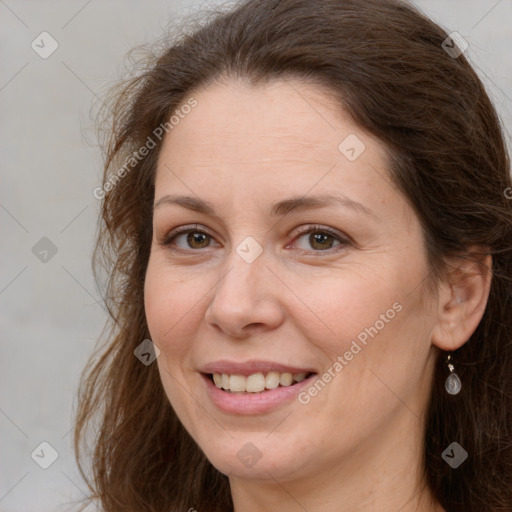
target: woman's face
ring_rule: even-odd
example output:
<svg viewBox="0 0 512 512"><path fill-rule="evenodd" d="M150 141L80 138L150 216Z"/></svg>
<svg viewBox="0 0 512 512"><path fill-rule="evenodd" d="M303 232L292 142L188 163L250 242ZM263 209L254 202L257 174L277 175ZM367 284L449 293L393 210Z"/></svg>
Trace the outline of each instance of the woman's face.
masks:
<svg viewBox="0 0 512 512"><path fill-rule="evenodd" d="M145 309L152 339L161 352L157 362L164 389L181 422L216 468L233 478L280 482L308 476L320 479L333 471L348 473L371 460L379 470L407 457L417 461L421 450L422 415L428 399L433 366L431 334L435 322L433 300L423 293L428 270L420 222L403 196L389 181L383 144L356 126L320 89L295 79L253 88L236 80L213 84L193 95L198 104L166 136L159 159L156 177L152 248L145 283Z"/></svg>

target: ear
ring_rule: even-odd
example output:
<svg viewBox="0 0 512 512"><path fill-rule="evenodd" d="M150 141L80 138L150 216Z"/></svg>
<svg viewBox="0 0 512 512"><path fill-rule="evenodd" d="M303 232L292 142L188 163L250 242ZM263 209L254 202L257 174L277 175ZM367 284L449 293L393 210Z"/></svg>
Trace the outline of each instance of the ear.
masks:
<svg viewBox="0 0 512 512"><path fill-rule="evenodd" d="M452 257L446 260L448 274L439 287L438 318L432 333L432 344L445 351L454 351L466 343L477 327L483 316L487 304L492 278L492 258L486 249L474 246L469 248L466 256Z"/></svg>

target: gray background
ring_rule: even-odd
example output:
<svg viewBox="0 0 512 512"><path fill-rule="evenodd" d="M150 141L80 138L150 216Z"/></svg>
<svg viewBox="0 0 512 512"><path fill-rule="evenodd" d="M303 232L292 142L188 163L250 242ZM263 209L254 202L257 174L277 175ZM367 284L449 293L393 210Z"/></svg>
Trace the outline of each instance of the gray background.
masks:
<svg viewBox="0 0 512 512"><path fill-rule="evenodd" d="M2 237L2 264L0 268L0 303L2 323L0 390L0 512L72 510L69 501L82 497L86 488L77 471L71 448L71 432L76 388L80 372L93 348L106 318L92 275L90 263L99 205L92 192L99 183L101 160L90 110L107 86L118 78L123 69L124 56L131 47L160 38L169 20L178 18L209 4L197 0L137 1L116 0L44 1L0 0L0 41L1 57L0 80L0 131L3 184L0 191L0 221ZM512 126L512 0L433 0L414 2L450 31L459 31L469 42L467 54L486 84L509 134ZM48 31L60 46L49 58L43 60L30 45L43 31ZM44 440L58 452L58 459L47 469L41 469L30 455ZM46 236L57 249L56 255L42 253L47 242L38 242ZM41 461L49 456L49 451L38 449ZM37 256L32 248L38 243L42 245Z"/></svg>

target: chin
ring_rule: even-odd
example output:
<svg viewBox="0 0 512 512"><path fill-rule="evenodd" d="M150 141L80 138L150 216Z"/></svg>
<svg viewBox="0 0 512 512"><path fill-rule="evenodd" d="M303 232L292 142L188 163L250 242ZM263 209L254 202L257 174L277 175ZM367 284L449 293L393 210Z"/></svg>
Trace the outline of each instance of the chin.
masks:
<svg viewBox="0 0 512 512"><path fill-rule="evenodd" d="M200 447L214 467L226 476L267 481L273 481L273 478L284 481L296 478L307 469L309 473L314 466L302 449L296 447L303 443L297 443L287 435L283 436L286 440L276 437L272 439L272 433L269 438L268 432L254 434L249 432L245 433L237 432L233 439L227 433L222 437L212 440L210 444L203 443ZM308 447L308 441L304 440L304 445Z"/></svg>

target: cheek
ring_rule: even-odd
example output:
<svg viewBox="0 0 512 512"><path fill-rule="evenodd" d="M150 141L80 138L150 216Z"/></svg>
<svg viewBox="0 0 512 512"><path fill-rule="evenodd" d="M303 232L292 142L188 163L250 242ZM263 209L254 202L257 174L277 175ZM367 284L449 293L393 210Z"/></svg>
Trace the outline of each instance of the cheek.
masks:
<svg viewBox="0 0 512 512"><path fill-rule="evenodd" d="M145 279L144 290L144 300L145 314L152 340L155 342L162 338L162 334L170 327L167 325L165 312L168 311L172 304L172 299L171 295L165 292L166 288L165 283L160 277L150 259Z"/></svg>
<svg viewBox="0 0 512 512"><path fill-rule="evenodd" d="M362 343L369 338L368 330L375 334L375 323L378 333L386 331L398 315L397 309L401 309L401 301L403 297L401 282L396 279L389 279L384 282L378 280L378 274L372 273L369 268L365 273L344 273L339 279L325 277L314 281L309 280L302 282L295 280L294 291L297 297L304 297L307 308L297 302L297 310L289 312L300 324L300 328L306 338L325 345L324 349L333 358L349 349L352 341L359 339ZM304 313L299 314L299 308L303 309Z"/></svg>
<svg viewBox="0 0 512 512"><path fill-rule="evenodd" d="M430 347L431 320L425 312L418 283L426 271L419 257L416 266L412 265L399 272L400 265L391 265L387 268L366 268L360 272L347 272L338 280L317 280L314 288L312 283L296 288L297 295L307 297L309 307L317 314L297 315L293 316L300 321L300 332L324 354L324 374L319 377L332 392L310 390L320 411L325 405L335 416L340 412L339 403L345 403L343 414L347 413L346 406L355 414L363 402L375 410L395 405L396 398L393 392L400 396L407 396L416 379L424 373L424 366ZM319 383L318 387L323 389L323 384ZM304 403L310 399L304 396Z"/></svg>
<svg viewBox="0 0 512 512"><path fill-rule="evenodd" d="M189 386L186 379L186 372L189 367L189 358L193 344L191 343L194 319L196 312L198 297L192 286L187 285L186 280L181 280L178 273L157 261L150 259L145 279L144 294L145 312L151 339L160 349L160 355L156 361L164 390L170 403L181 421L190 424L187 420L193 413L195 404L187 393L183 393L183 389Z"/></svg>
<svg viewBox="0 0 512 512"><path fill-rule="evenodd" d="M184 280L180 280L175 270L167 268L154 260L150 260L145 278L144 295L145 312L149 330L153 340L159 347L162 352L166 352L171 349L176 353L182 350L179 343L183 338L183 331L194 316L194 304L197 308L198 292Z"/></svg>
<svg viewBox="0 0 512 512"><path fill-rule="evenodd" d="M346 422L358 418L359 430L370 432L385 420L400 411L419 415L424 407L430 374L424 370L430 348L428 319L424 316L420 301L410 296L392 304L383 294L382 300L369 304L367 309L347 309L354 315L347 321L345 330L331 347L331 362L326 371L336 376L323 374L332 390L318 397L318 411L328 411L335 424L344 426L351 431Z"/></svg>

